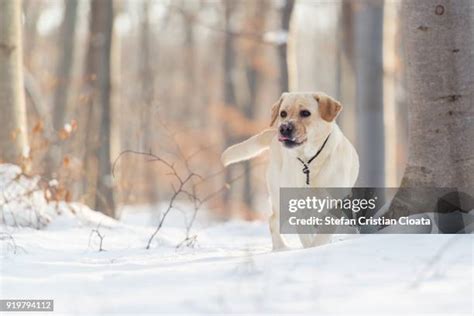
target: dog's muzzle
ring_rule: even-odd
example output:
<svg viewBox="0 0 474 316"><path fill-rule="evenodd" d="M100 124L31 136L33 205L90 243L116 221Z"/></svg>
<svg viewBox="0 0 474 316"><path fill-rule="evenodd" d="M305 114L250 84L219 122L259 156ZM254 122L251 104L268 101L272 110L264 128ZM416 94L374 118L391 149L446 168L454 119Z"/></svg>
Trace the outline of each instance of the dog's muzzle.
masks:
<svg viewBox="0 0 474 316"><path fill-rule="evenodd" d="M299 142L294 135L294 131L295 129L293 123L289 122L285 122L280 125L279 130L279 135L278 140L283 143L284 146L288 148L292 148L300 145L305 141Z"/></svg>

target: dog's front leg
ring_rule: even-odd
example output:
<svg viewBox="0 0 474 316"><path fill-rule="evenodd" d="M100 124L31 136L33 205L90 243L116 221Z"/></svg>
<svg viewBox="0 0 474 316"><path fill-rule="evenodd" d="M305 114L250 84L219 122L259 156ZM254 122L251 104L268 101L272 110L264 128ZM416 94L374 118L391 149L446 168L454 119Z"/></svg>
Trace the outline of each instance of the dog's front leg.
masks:
<svg viewBox="0 0 474 316"><path fill-rule="evenodd" d="M279 205L273 204L272 202L272 207L273 213L270 218L269 221L269 226L271 234L273 249L273 251L278 251L285 250L289 249L287 245L280 232L280 222L279 209Z"/></svg>
<svg viewBox="0 0 474 316"><path fill-rule="evenodd" d="M315 247L323 245L329 243L331 239L332 234L299 234L299 238L302 245L305 248Z"/></svg>
<svg viewBox="0 0 474 316"><path fill-rule="evenodd" d="M315 235L313 234L299 234L299 238L302 245L305 248L313 247L313 243Z"/></svg>

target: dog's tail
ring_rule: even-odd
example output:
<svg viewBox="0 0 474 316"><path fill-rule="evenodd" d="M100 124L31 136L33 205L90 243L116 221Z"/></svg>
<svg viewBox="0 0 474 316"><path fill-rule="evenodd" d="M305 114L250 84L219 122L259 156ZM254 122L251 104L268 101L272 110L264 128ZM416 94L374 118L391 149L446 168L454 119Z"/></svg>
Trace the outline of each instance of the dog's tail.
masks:
<svg viewBox="0 0 474 316"><path fill-rule="evenodd" d="M236 163L242 161L251 159L261 154L264 150L268 149L270 145L272 140L276 134L276 129L266 129L260 133L251 137L243 142L231 146L224 151L221 157L221 160L224 166L228 166L231 164Z"/></svg>

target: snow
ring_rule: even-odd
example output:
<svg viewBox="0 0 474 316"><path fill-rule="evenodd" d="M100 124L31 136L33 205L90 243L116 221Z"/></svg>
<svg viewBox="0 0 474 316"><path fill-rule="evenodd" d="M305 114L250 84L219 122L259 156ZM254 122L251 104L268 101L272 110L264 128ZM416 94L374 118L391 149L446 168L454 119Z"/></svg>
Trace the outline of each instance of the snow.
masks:
<svg viewBox="0 0 474 316"><path fill-rule="evenodd" d="M18 166L7 164L0 164L0 204L1 208L2 222L8 225L42 227L48 223L55 216L56 212L53 208L48 206L44 195L44 191L40 189L39 182L39 177L27 177L22 174L21 170Z"/></svg>
<svg viewBox="0 0 474 316"><path fill-rule="evenodd" d="M145 249L148 239L155 228L164 205L136 207L121 208L121 221L109 218L77 203L61 206L74 212L63 211L50 216L49 224L41 229L0 225L0 241L1 247L0 270L1 275L0 298L54 299L55 314L102 315L108 313L131 315L150 313L195 313L199 314L222 313L258 314L279 313L322 315L349 314L395 315L400 314L473 315L473 235L336 235L330 244L316 248L300 249L295 235L288 236L294 250L272 253L270 235L266 223L238 221L218 222L209 217L205 209L199 212L190 235L198 235L192 247L176 247L185 237L185 226L192 214L188 205L179 205L180 211L173 211L149 249ZM10 167L3 175L4 179L19 174ZM93 230L98 230L103 237L103 251L99 251L99 237Z"/></svg>
<svg viewBox="0 0 474 316"><path fill-rule="evenodd" d="M1 266L2 283L0 297L5 298L34 298L55 299L55 312L91 314L117 313L130 314L158 312L165 313L263 313L354 314L367 313L378 314L402 313L472 314L473 282L473 235L359 235L318 248L273 252L266 223L235 221L210 225L198 231L197 243L194 248L175 248L184 236L183 228L173 224L163 228L151 249L145 250L146 242L153 229L153 217L140 218L146 212L124 215L125 221L118 222L89 210L84 217L89 218L89 225L64 214L59 216L44 230L3 227L14 239L18 249L15 255L7 240L3 240ZM99 229L104 236L104 251L98 252L97 236L93 236L89 246L89 236L98 223L102 223Z"/></svg>
<svg viewBox="0 0 474 316"><path fill-rule="evenodd" d="M29 177L23 174L21 170L18 166L9 164L0 164L0 222L10 226L42 228L49 224L58 216L63 215L53 224L56 225L65 219L76 221L81 223L90 224L99 219L105 222L110 222L111 219L101 214L91 216L95 213L86 206L78 203L52 202L48 202L46 197L52 197L49 188L45 188L40 185L40 177ZM58 184L56 180L52 180L48 183L50 188L56 187Z"/></svg>

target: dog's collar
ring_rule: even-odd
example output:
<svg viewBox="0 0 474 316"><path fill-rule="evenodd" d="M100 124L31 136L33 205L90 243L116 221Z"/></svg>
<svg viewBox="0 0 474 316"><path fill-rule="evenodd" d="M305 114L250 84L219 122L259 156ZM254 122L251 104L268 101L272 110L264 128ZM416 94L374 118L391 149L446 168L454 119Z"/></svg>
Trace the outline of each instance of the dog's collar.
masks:
<svg viewBox="0 0 474 316"><path fill-rule="evenodd" d="M300 158L299 157L297 158L303 165L302 173L306 174L306 184L309 185L310 183L310 171L309 166L313 160L317 158L324 148L331 134L329 134L325 140L322 145L313 157L312 157L306 162L305 162Z"/></svg>

